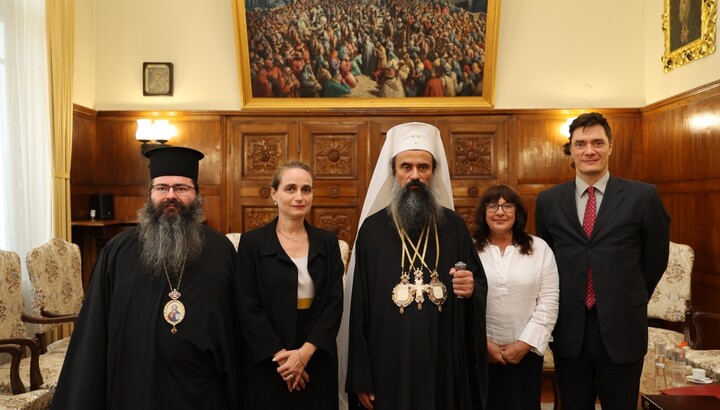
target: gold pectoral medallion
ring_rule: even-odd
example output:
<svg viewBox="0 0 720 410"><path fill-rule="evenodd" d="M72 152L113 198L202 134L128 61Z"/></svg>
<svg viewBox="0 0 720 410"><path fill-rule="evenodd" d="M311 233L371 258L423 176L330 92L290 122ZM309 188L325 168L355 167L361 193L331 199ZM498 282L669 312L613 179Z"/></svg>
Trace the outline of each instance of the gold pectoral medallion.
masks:
<svg viewBox="0 0 720 410"><path fill-rule="evenodd" d="M404 309L411 304L413 300L417 303L418 310L422 310L426 292L428 297L438 308L439 312L442 312L442 304L447 300L447 290L445 285L438 279L439 275L437 271L440 251L440 243L436 223L432 224L435 235L435 269L431 270L425 259L431 230L430 224L422 230L415 244L403 227L399 223L397 219L393 218L402 247L401 262L401 282L394 287L392 293L393 302L399 307L400 314L404 314ZM430 275L430 284L425 284L423 278L423 267ZM406 258L409 264L409 271L405 271L405 264ZM413 270L413 283L410 283L410 270ZM420 266L415 265L417 260ZM410 248L413 252L411 255Z"/></svg>
<svg viewBox="0 0 720 410"><path fill-rule="evenodd" d="M166 303L163 310L163 316L164 320L172 326L171 332L176 335L177 331L176 326L184 319L186 310L184 304L178 300L180 293L174 290L169 293L171 300Z"/></svg>
<svg viewBox="0 0 720 410"><path fill-rule="evenodd" d="M404 308L408 306L413 300L412 291L413 286L409 282L409 276L406 272L401 275L401 282L399 283L393 288L392 295L393 302L399 307L400 314L404 314Z"/></svg>
<svg viewBox="0 0 720 410"><path fill-rule="evenodd" d="M427 288L428 297L434 304L438 306L438 311L442 312L442 307L443 303L447 300L447 289L443 282L438 279L439 274L434 270L431 275L431 281Z"/></svg>

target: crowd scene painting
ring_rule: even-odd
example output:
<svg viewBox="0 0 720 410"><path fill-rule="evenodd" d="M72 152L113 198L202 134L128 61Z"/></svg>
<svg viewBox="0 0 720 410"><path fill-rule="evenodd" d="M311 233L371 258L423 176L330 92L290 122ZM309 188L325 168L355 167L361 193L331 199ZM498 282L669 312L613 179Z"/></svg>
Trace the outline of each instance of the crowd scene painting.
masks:
<svg viewBox="0 0 720 410"><path fill-rule="evenodd" d="M465 7L443 0L292 0L288 2L268 0L245 0L249 63L253 98L432 97L482 96L485 56L485 36L487 24L487 2L483 2L485 10L471 12Z"/></svg>

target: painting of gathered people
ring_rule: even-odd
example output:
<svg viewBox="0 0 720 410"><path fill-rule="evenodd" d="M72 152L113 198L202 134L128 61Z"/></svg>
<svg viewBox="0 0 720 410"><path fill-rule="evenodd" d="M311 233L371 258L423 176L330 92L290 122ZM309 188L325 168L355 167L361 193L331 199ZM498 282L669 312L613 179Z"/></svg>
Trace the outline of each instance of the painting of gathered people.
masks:
<svg viewBox="0 0 720 410"><path fill-rule="evenodd" d="M482 96L485 55L485 36L487 24L487 0L457 3L443 0L245 0L249 65L253 98L369 98Z"/></svg>

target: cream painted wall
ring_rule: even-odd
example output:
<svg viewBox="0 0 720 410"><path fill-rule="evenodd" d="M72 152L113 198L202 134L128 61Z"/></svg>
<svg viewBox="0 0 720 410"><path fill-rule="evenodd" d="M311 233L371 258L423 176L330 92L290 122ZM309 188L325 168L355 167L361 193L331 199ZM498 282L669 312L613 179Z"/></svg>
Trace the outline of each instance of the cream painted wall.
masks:
<svg viewBox="0 0 720 410"><path fill-rule="evenodd" d="M559 0L539 1L507 0L502 2L496 86L496 108L582 108L605 107L637 107L643 105L643 53L643 26L635 22L642 21L643 13L642 1L610 0Z"/></svg>
<svg viewBox="0 0 720 410"><path fill-rule="evenodd" d="M138 109L227 110L239 109L239 92L231 2L227 0L139 0L105 1L94 0L96 9L96 90L95 109L104 110ZM174 66L174 97L145 97L142 93L142 62L172 62Z"/></svg>
<svg viewBox="0 0 720 410"><path fill-rule="evenodd" d="M663 75L659 59L664 48L660 22L663 0L628 1L624 0L551 0L545 1L501 0L499 47L497 66L495 107L500 108L585 108L640 107L720 78L720 52ZM75 102L99 110L239 110L240 105L231 0L130 0L120 1L76 0L77 36L89 37L76 40ZM175 64L175 95L171 97L143 97L142 92L142 62L167 61Z"/></svg>
<svg viewBox="0 0 720 410"><path fill-rule="evenodd" d="M74 103L91 108L95 106L96 91L95 64L95 7L95 0L75 0L75 39L74 62L73 95L73 99Z"/></svg>

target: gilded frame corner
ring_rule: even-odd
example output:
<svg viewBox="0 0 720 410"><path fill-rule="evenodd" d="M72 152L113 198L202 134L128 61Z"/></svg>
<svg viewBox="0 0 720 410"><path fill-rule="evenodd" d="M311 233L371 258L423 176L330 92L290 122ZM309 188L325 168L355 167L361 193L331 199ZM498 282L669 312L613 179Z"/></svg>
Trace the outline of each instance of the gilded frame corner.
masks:
<svg viewBox="0 0 720 410"><path fill-rule="evenodd" d="M664 35L664 53L661 59L664 72L668 72L676 68L711 54L715 51L716 35L716 20L717 0L664 0L664 11L662 17L662 28Z"/></svg>
<svg viewBox="0 0 720 410"><path fill-rule="evenodd" d="M449 110L485 108L490 109L494 107L496 66L500 4L501 0L487 0L487 16L485 32L485 51L483 83L481 96L433 97L417 97L395 98L380 97L374 98L253 98L250 64L250 55L245 0L230 0L232 3L240 93L240 102L241 110L271 110L294 111L345 109L378 109L427 110Z"/></svg>

